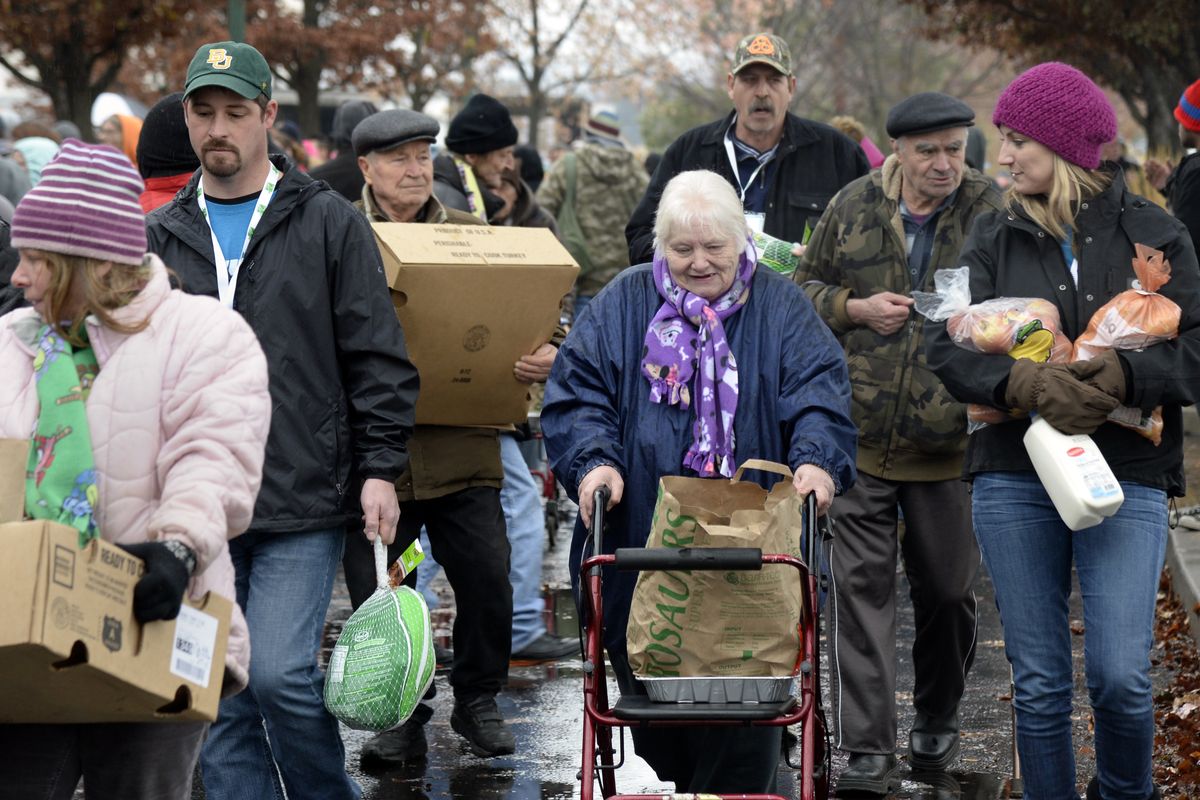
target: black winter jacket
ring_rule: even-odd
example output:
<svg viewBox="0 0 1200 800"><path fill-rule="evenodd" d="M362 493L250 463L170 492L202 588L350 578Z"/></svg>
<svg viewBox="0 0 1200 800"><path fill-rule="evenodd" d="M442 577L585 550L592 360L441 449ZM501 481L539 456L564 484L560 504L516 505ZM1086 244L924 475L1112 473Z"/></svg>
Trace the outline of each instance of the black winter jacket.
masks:
<svg viewBox="0 0 1200 800"><path fill-rule="evenodd" d="M869 163L861 148L853 141L828 125L801 118L790 113L786 117L784 132L775 158L778 162L772 184L768 189L764 232L787 241L800 241L807 223L814 229L831 198L846 184L868 173ZM717 172L734 186L738 185L728 158L724 137L734 117L733 111L724 119L687 131L667 148L625 230L631 264L647 263L653 260L653 225L660 197L670 179L680 172L701 169Z"/></svg>
<svg viewBox="0 0 1200 800"><path fill-rule="evenodd" d="M1126 405L1149 411L1162 404L1164 425L1162 441L1158 447L1134 431L1108 422L1091 435L1119 479L1163 489L1175 497L1184 495L1181 407L1200 400L1200 275L1196 253L1183 225L1156 205L1125 190L1123 175L1117 172L1109 189L1084 204L1076 220L1075 255L1079 263L1079 287L1075 286L1058 242L1020 214L1004 210L978 216L958 261L970 268L972 304L996 297L1040 297L1056 302L1065 334L1074 342L1085 330L1095 311L1117 294L1131 287L1135 242L1163 251L1171 266L1171 279L1159 292L1181 306L1180 336L1176 339L1139 350L1119 351L1127 375ZM1003 395L1013 360L1007 355L979 354L953 344L943 323L926 323L927 362L958 400L1003 407ZM1029 423L1027 419L986 426L970 435L963 473L968 477L983 471L1033 471L1022 440Z"/></svg>
<svg viewBox="0 0 1200 800"><path fill-rule="evenodd" d="M1184 157L1172 173L1165 189L1172 213L1186 226L1192 239L1194 247L1200 246L1200 150Z"/></svg>
<svg viewBox="0 0 1200 800"><path fill-rule="evenodd" d="M338 527L357 515L357 484L368 477L395 481L407 463L406 443L413 426L419 378L407 355L403 334L392 305L377 245L364 217L327 186L293 168L287 169L245 255L233 304L253 328L267 357L273 409L262 483L250 529L261 531L304 531ZM179 275L186 292L218 295L210 231L196 204L198 175L170 202L147 217L149 248Z"/></svg>

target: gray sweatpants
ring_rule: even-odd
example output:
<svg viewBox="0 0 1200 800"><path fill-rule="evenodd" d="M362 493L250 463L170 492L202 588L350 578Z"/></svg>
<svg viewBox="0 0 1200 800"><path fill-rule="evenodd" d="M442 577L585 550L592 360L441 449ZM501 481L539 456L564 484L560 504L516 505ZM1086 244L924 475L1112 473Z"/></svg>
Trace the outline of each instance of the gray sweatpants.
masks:
<svg viewBox="0 0 1200 800"><path fill-rule="evenodd" d="M977 602L971 587L982 560L972 531L968 486L963 481L895 482L860 473L854 487L831 505L835 533L826 550L833 584L827 608L833 741L836 748L855 753L891 754L895 751L897 734L896 689L896 559L902 553L914 611L916 633L912 653L915 675L913 702L917 711L934 716L946 714L957 708L975 652ZM897 535L898 507L903 510L905 530L902 543Z"/></svg>

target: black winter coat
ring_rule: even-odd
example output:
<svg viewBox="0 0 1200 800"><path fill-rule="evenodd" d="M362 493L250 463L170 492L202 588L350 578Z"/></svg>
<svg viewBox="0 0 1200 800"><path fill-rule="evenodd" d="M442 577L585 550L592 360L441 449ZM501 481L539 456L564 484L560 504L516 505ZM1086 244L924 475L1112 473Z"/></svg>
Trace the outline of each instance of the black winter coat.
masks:
<svg viewBox="0 0 1200 800"><path fill-rule="evenodd" d="M1196 152L1184 157L1172 173L1165 190L1173 215L1186 225L1193 242L1193 246L1200 246L1200 152Z"/></svg>
<svg viewBox="0 0 1200 800"><path fill-rule="evenodd" d="M348 148L337 156L321 165L312 169L309 174L315 180L324 180L337 192L351 203L360 201L365 181L353 150Z"/></svg>
<svg viewBox="0 0 1200 800"><path fill-rule="evenodd" d="M768 188L764 229L765 233L787 241L800 241L806 225L814 229L831 198L845 185L869 172L869 162L859 145L828 125L804 119L789 113L775 159L777 163L772 185ZM724 137L734 117L732 112L723 119L688 131L673 142L665 152L626 228L630 264L648 263L653 260L653 225L660 197L670 179L682 171L705 169L718 173L736 188L738 184L728 158Z"/></svg>
<svg viewBox="0 0 1200 800"><path fill-rule="evenodd" d="M1109 422L1091 434L1118 479L1163 489L1175 497L1184 495L1181 407L1200 400L1200 274L1196 253L1183 225L1156 205L1125 190L1123 175L1117 172L1109 189L1083 205L1076 220L1075 255L1079 263L1079 284L1076 288L1058 242L1020 214L1004 210L978 216L958 261L970 268L972 304L999 297L1040 297L1056 302L1065 334L1074 342L1086 329L1095 311L1117 294L1129 288L1135 277L1132 267L1135 242L1163 251L1171 266L1171 279L1159 292L1182 307L1179 338L1135 351L1120 351L1127 378L1126 405L1149 411L1162 404L1164 425L1162 442L1157 446L1134 431ZM927 362L958 400L1001 407L1013 360L1007 355L979 354L953 344L943 323L926 323ZM965 476L987 471L1033 471L1022 438L1030 422L1026 419L982 427L969 437L964 469Z"/></svg>
<svg viewBox="0 0 1200 800"><path fill-rule="evenodd" d="M273 409L262 483L250 529L260 531L305 531L338 527L357 515L357 484L368 477L395 481L407 463L406 443L412 431L418 383L390 297L377 245L366 219L326 185L293 168L286 171L244 257L233 303L255 332L267 357ZM186 292L218 296L210 231L196 203L197 176L172 201L147 217L149 245L179 277Z"/></svg>

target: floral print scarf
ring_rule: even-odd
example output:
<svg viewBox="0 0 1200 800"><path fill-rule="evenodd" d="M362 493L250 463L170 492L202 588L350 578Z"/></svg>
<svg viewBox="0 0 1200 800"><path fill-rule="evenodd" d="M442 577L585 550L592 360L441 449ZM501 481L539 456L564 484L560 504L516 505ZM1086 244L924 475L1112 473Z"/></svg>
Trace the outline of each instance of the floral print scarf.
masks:
<svg viewBox="0 0 1200 800"><path fill-rule="evenodd" d="M669 270L665 254L657 252L653 264L655 287L664 301L652 320L646 333L642 372L650 382L650 402L678 405L685 410L690 407L695 393L696 412L692 442L682 464L702 477L733 476L735 443L733 424L738 400L738 374L736 361L728 345L723 322L746 304L757 259L753 243L748 241L737 266L733 283L723 295L711 302L687 291L676 283Z"/></svg>

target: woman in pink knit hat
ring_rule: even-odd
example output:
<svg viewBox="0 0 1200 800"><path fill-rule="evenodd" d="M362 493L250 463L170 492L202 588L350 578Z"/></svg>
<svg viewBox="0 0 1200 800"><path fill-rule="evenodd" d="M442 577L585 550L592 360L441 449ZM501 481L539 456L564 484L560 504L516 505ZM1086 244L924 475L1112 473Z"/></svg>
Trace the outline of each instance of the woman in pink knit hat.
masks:
<svg viewBox="0 0 1200 800"><path fill-rule="evenodd" d="M1115 112L1103 92L1083 73L1062 63L1045 63L1018 76L1001 94L993 118L1002 138L998 162L1013 174L1004 210L978 217L959 258L969 268L973 304L995 297L1038 297L1054 302L1070 339L1082 335L1096 310L1136 283L1132 265L1136 243L1163 251L1171 267L1170 281L1159 291L1181 307L1179 338L1136 350L1108 351L1093 360L1054 364L971 352L952 343L942 323L927 326L927 354L930 365L959 400L1034 413L1065 434L1091 434L1120 484L1125 501L1114 515L1080 531L1071 531L1055 509L1023 446L1030 415L977 430L970 438L963 472L973 483L973 523L982 554L993 581L1015 683L1018 745L1027 800L1078 800L1071 719L1073 679L1068 603L1074 570L1080 586L1086 632L1085 653L1088 693L1095 721L1096 775L1086 784L1088 800L1144 800L1158 797L1151 774L1154 721L1149 672L1156 593L1165 551L1168 497L1184 494L1181 407L1200 400L1200 273L1193 245L1183 226L1160 208L1127 190L1121 172L1101 168L1101 147L1117 135ZM1161 405L1164 427L1158 446L1137 432L1109 421L1108 414L1120 405L1149 411ZM1092 493L1115 492L1115 487L1096 484Z"/></svg>
<svg viewBox="0 0 1200 800"><path fill-rule="evenodd" d="M95 537L114 542L144 561L145 571L134 589L133 614L141 622L176 618L185 594L198 599L209 590L235 600L234 573L227 542L248 527L260 481L270 414L266 362L255 336L241 317L214 300L171 290L165 265L147 251L144 218L139 201L144 182L127 158L114 148L69 139L43 171L40 183L23 197L12 220L12 243L21 257L12 279L30 305L0 318L0 437L33 439L25 495L25 515L75 527L81 549ZM36 799L70 798L82 776L88 797L186 800L207 724L187 722L102 723L0 725L0 796ZM212 664L212 680L221 682L223 696L236 693L248 683L249 645L245 619L235 603L225 664Z"/></svg>

